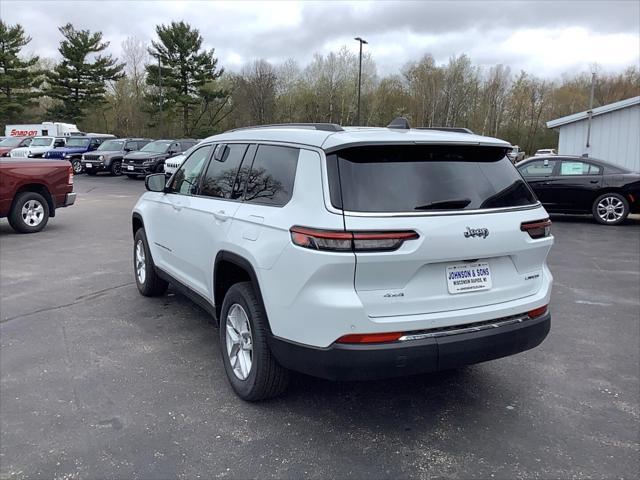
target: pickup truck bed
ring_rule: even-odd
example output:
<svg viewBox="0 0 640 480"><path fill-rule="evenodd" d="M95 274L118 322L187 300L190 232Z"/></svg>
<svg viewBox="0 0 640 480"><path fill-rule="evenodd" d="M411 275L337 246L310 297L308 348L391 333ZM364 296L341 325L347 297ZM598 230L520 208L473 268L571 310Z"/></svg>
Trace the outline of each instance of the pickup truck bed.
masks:
<svg viewBox="0 0 640 480"><path fill-rule="evenodd" d="M54 217L58 208L69 206L74 203L76 195L73 191L73 171L70 163L53 160L25 159L0 159L0 217L8 217L10 225L17 231L21 233L32 233L42 230L47 224L49 217Z"/></svg>

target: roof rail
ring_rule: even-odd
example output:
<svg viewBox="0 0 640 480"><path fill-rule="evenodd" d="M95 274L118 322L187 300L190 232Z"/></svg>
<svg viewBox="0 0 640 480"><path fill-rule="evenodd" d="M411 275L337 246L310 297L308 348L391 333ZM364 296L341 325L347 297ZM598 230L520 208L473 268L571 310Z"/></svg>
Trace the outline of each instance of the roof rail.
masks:
<svg viewBox="0 0 640 480"><path fill-rule="evenodd" d="M433 130L442 131L455 132L462 133L473 134L475 133L471 130L467 128L461 127L416 127L416 129L421 130Z"/></svg>
<svg viewBox="0 0 640 480"><path fill-rule="evenodd" d="M333 123L283 123L281 124L270 124L251 126L236 128L227 131L230 132L250 129L265 128L302 128L320 130L318 131L336 132L345 131L340 125Z"/></svg>

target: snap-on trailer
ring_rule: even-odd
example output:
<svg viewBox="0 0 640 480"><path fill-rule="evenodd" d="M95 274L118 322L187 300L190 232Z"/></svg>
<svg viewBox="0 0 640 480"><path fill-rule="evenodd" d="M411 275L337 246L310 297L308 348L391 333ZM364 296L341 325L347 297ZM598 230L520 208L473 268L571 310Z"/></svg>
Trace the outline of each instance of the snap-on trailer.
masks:
<svg viewBox="0 0 640 480"><path fill-rule="evenodd" d="M14 137L33 136L69 136L81 134L76 125L67 123L57 122L45 122L38 124L23 124L7 125L5 128L5 135Z"/></svg>

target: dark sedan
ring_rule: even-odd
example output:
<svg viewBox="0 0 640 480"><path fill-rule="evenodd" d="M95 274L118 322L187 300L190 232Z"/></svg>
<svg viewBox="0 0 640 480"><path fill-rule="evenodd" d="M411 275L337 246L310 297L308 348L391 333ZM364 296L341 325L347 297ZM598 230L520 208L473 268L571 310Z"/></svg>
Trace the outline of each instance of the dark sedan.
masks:
<svg viewBox="0 0 640 480"><path fill-rule="evenodd" d="M532 188L549 213L590 213L600 224L615 225L622 223L630 213L640 213L640 175L603 161L590 158L556 155L541 157L534 157L516 164L517 168Z"/></svg>

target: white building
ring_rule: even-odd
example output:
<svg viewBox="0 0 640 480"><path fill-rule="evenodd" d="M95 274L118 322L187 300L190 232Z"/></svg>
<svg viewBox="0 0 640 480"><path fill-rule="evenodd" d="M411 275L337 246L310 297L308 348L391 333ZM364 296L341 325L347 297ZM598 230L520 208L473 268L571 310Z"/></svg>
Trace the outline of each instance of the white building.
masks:
<svg viewBox="0 0 640 480"><path fill-rule="evenodd" d="M547 128L559 128L559 136L558 155L586 155L590 157L604 160L636 172L640 172L640 96L595 108L592 112L591 129L587 146L588 128L588 111L581 112L547 122Z"/></svg>

